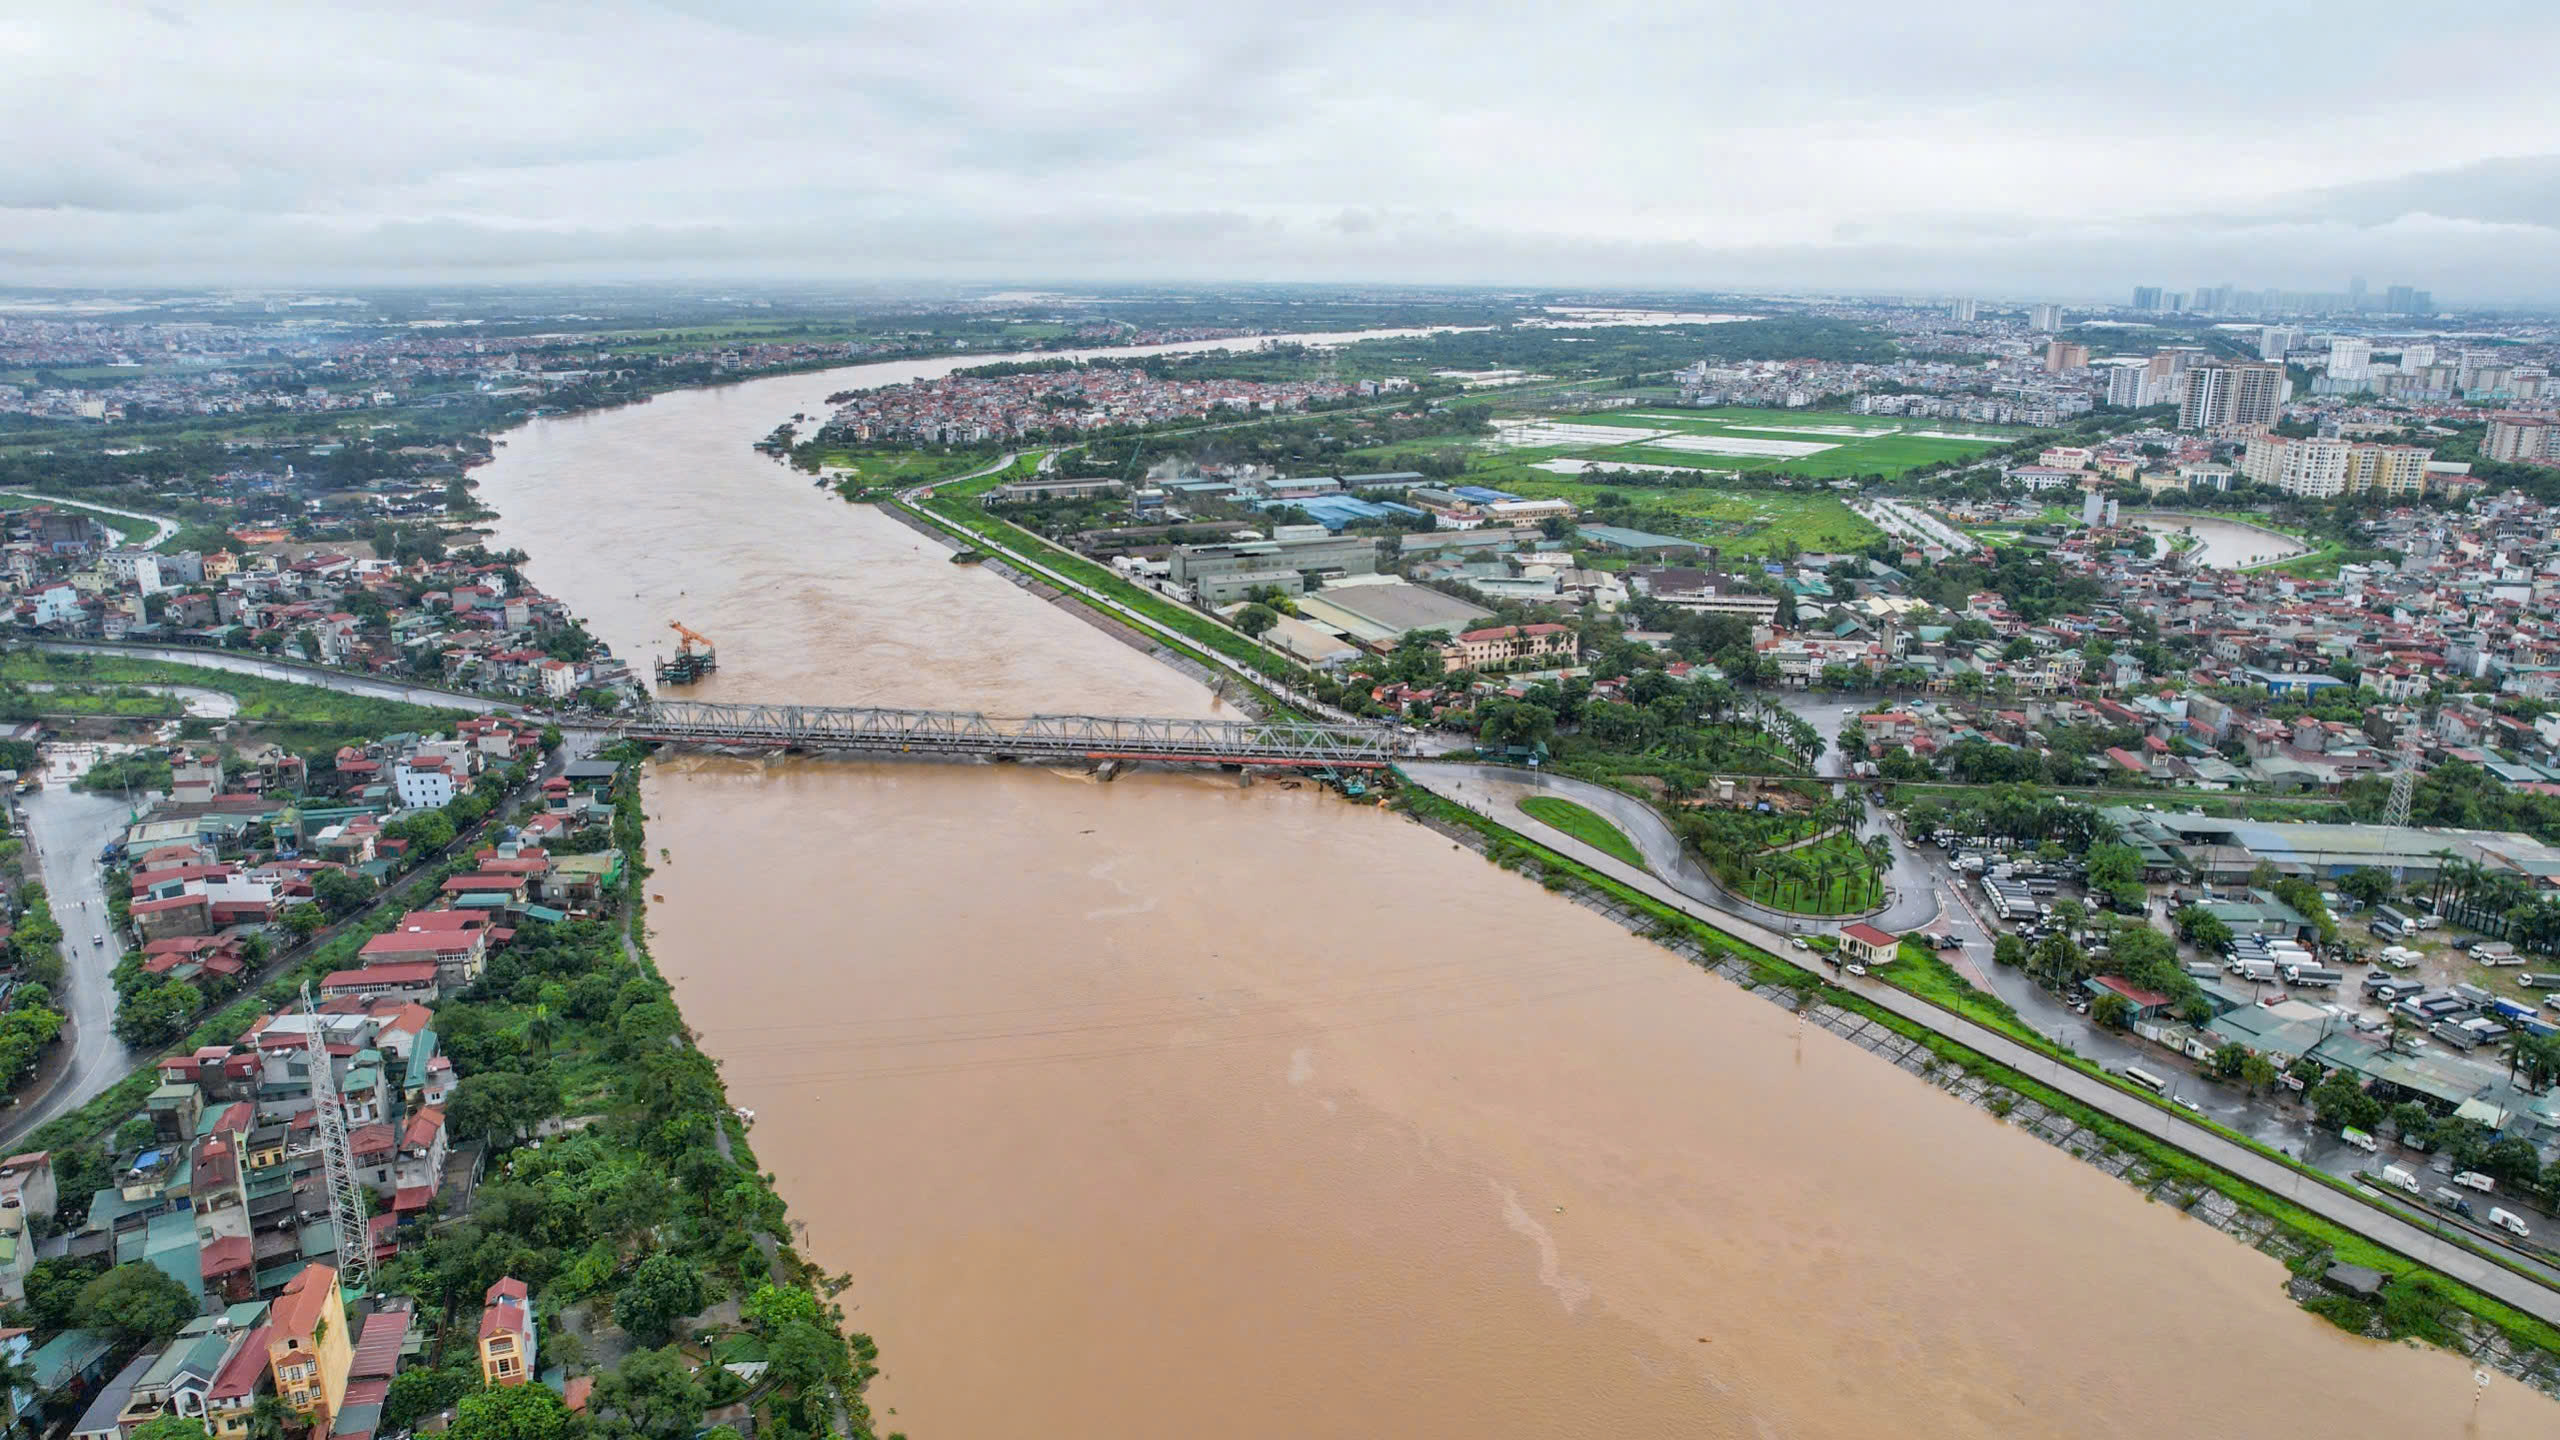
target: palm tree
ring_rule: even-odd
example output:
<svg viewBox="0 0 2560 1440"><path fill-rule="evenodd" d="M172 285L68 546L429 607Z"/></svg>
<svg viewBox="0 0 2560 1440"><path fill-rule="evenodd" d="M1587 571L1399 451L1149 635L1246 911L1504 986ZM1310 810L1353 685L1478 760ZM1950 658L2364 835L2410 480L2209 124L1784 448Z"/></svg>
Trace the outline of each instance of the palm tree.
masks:
<svg viewBox="0 0 2560 1440"><path fill-rule="evenodd" d="M2439 851L2438 854L2445 857L2438 871L2438 892L2434 898L2437 909L2441 912L2447 908L2447 891L2453 905L2462 905L2481 884L2486 873L2484 866L2475 861L2454 856L2448 851Z"/></svg>
<svg viewBox="0 0 2560 1440"><path fill-rule="evenodd" d="M14 1435L27 1430L26 1414L41 1397L37 1392L37 1372L22 1344L0 1348L0 1387L9 1397L8 1431Z"/></svg>
<svg viewBox="0 0 2560 1440"><path fill-rule="evenodd" d="M545 1060L549 1058L552 1046L561 1033L562 1023L547 1005L537 1003L526 1022L525 1031L527 1040Z"/></svg>

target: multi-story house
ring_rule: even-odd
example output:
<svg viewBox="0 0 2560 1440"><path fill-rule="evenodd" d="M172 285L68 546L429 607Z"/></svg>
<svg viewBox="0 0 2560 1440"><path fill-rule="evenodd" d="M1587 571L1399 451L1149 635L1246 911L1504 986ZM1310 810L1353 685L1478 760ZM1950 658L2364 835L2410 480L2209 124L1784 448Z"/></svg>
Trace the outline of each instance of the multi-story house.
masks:
<svg viewBox="0 0 2560 1440"><path fill-rule="evenodd" d="M317 1263L306 1266L289 1284L273 1304L267 1329L267 1356L276 1394L288 1407L321 1427L330 1423L343 1405L352 1357L352 1339L335 1269Z"/></svg>
<svg viewBox="0 0 2560 1440"><path fill-rule="evenodd" d="M484 1310L479 1330L480 1367L485 1386L522 1385L533 1376L538 1352L536 1329L525 1282L506 1276L489 1287L484 1297Z"/></svg>

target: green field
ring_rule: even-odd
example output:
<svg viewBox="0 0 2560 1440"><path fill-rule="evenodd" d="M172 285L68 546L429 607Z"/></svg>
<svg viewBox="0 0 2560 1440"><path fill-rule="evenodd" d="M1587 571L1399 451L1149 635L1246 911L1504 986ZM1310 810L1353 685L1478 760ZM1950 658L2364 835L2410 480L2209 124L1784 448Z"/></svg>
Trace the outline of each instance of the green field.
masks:
<svg viewBox="0 0 2560 1440"><path fill-rule="evenodd" d="M53 684L64 688L53 692L32 692L26 697L45 709L119 698L118 688L152 684L189 686L231 694L240 702L240 719L292 749L326 752L345 744L403 731L436 732L464 717L461 711L437 709L238 673L137 657L79 653L22 651L0 656L0 685ZM99 713L137 713L102 704ZM143 714L164 714L155 704Z"/></svg>
<svg viewBox="0 0 2560 1440"><path fill-rule="evenodd" d="M1730 408L1690 410L1657 407L1552 417L1521 417L1532 424L1544 418L1575 429L1571 434L1551 436L1533 428L1515 436L1544 457L1736 472L1769 472L1823 479L1864 476L1893 477L1919 465L1967 459L2028 432L1972 424L1833 412ZM1732 442L1739 454L1681 446L1684 439ZM1825 446L1808 454L1748 453L1755 447ZM1597 431L1637 431L1624 443L1614 443Z"/></svg>
<svg viewBox="0 0 2560 1440"><path fill-rule="evenodd" d="M1531 471L1502 477L1502 488L1533 497L1569 499L1587 513L1601 493L1678 517L1675 533L1716 546L1727 554L1742 557L1786 554L1791 544L1797 552L1855 552L1881 537L1881 531L1834 495L1588 484Z"/></svg>
<svg viewBox="0 0 2560 1440"><path fill-rule="evenodd" d="M849 478L839 477L839 483L862 488L886 486L899 488L958 475L983 467L992 457L983 453L938 454L908 450L833 448L795 451L794 458L804 463L813 456L817 464L828 469L850 469L854 474Z"/></svg>
<svg viewBox="0 0 2560 1440"><path fill-rule="evenodd" d="M1519 808L1532 818L1639 869L1647 868L1641 854L1631 840L1612 822L1580 804L1552 796L1532 796L1519 801Z"/></svg>

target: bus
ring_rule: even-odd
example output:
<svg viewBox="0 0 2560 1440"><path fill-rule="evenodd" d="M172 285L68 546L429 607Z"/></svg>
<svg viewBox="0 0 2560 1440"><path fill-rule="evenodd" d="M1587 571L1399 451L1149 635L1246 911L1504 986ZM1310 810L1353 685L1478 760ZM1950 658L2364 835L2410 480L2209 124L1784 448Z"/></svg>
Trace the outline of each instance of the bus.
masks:
<svg viewBox="0 0 2560 1440"><path fill-rule="evenodd" d="M2155 1094L2165 1094L2168 1086L2165 1080L2137 1066L2127 1065L2122 1073L2125 1079Z"/></svg>

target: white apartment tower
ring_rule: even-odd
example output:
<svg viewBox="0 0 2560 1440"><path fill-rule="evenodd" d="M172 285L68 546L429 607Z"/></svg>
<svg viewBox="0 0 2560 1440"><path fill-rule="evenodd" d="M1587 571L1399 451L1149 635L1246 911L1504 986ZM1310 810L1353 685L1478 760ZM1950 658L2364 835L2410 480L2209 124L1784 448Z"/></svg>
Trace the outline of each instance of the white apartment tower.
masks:
<svg viewBox="0 0 2560 1440"><path fill-rule="evenodd" d="M2156 401L2148 398L2153 391L2146 364L2116 365L2108 367L2105 403L2112 407L2134 409Z"/></svg>
<svg viewBox="0 0 2560 1440"><path fill-rule="evenodd" d="M2253 364L2211 364L2195 366L2189 373L2187 393L2181 407L2180 428L2199 431L2273 424L2290 392L2283 365L2262 362Z"/></svg>
<svg viewBox="0 0 2560 1440"><path fill-rule="evenodd" d="M2372 372L2372 346L2368 340L2333 337L2329 346L2328 374L2335 380L2359 380L2370 379Z"/></svg>

